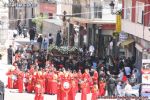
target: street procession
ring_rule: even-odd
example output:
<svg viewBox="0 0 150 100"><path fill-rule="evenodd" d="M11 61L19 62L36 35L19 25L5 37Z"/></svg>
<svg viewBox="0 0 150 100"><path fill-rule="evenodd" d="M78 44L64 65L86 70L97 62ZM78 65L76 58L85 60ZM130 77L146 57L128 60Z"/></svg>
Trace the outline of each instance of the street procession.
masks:
<svg viewBox="0 0 150 100"><path fill-rule="evenodd" d="M0 100L150 100L150 0L0 0Z"/></svg>
<svg viewBox="0 0 150 100"><path fill-rule="evenodd" d="M42 43L34 43L28 44L22 45L17 47L16 51L13 52L11 44L8 50L8 59L8 63L12 63L12 65L6 74L8 76L7 87L9 89L17 89L19 93L34 93L35 95L34 100L44 100L44 94L51 95L57 95L57 100L75 100L76 93L81 93L81 100L87 100L87 94L91 94L91 100L96 100L102 98L107 98L107 96L111 98L118 96L131 96L133 95L127 92L132 89L131 82L133 86L136 85L138 81L138 77L137 70L133 67L127 68L123 66L133 66L132 63L133 63L131 59L125 59L125 61L121 60L117 58L108 57L103 60L98 59L96 55L95 57L93 46L90 46L88 50L88 48L80 48L72 47L68 48L64 46L61 46L61 42L58 42L60 37L58 35L56 38L57 43L53 43L53 38L46 39L46 36L38 35L37 42L42 37ZM115 66L106 65L110 61ZM45 40L48 40L45 47L44 45ZM9 55L14 55L10 57ZM129 83L130 80L130 85Z"/></svg>

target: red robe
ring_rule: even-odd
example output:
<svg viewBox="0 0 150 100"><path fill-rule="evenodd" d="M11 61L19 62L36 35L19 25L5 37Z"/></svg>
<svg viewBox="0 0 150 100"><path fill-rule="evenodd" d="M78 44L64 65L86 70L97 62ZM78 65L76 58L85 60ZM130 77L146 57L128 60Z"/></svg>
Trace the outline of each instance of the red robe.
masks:
<svg viewBox="0 0 150 100"><path fill-rule="evenodd" d="M49 73L49 75L48 73L46 77L47 79L47 85L46 92L50 94L52 94L52 82L54 73Z"/></svg>
<svg viewBox="0 0 150 100"><path fill-rule="evenodd" d="M94 71L93 80L94 83L98 83L98 75L97 71Z"/></svg>
<svg viewBox="0 0 150 100"><path fill-rule="evenodd" d="M27 87L27 91L28 93L32 93L32 92L34 89L33 76L29 74L27 77L27 85L26 89Z"/></svg>
<svg viewBox="0 0 150 100"><path fill-rule="evenodd" d="M7 85L8 88L11 89L13 88L13 81L12 77L13 73L14 72L10 71L5 74L8 76Z"/></svg>
<svg viewBox="0 0 150 100"><path fill-rule="evenodd" d="M22 72L21 71L18 75L17 79L18 85L18 89L19 93L22 93L23 91L23 83L24 73Z"/></svg>
<svg viewBox="0 0 150 100"><path fill-rule="evenodd" d="M86 79L86 83L88 86L86 88L86 93L89 94L90 92L90 87L92 83L90 80L90 74L88 73L84 73L83 75L83 79Z"/></svg>
<svg viewBox="0 0 150 100"><path fill-rule="evenodd" d="M71 90L69 92L69 100L75 100L75 98L77 90L76 87L77 89L76 85L76 81L73 79L71 82Z"/></svg>
<svg viewBox="0 0 150 100"><path fill-rule="evenodd" d="M35 87L35 96L34 100L44 100L43 91L44 93L43 88L40 84L39 85L38 83Z"/></svg>
<svg viewBox="0 0 150 100"><path fill-rule="evenodd" d="M81 85L82 90L81 95L81 100L87 100L87 88L88 86L86 82L83 82Z"/></svg>
<svg viewBox="0 0 150 100"><path fill-rule="evenodd" d="M51 93L53 94L57 94L57 84L58 86L57 79L58 79L57 74L53 74L52 80L50 84L51 84Z"/></svg>
<svg viewBox="0 0 150 100"><path fill-rule="evenodd" d="M104 96L105 94L105 89L106 83L101 81L100 83L99 81L99 96Z"/></svg>
<svg viewBox="0 0 150 100"><path fill-rule="evenodd" d="M82 73L80 72L78 72L77 79L78 83L81 79L82 81ZM78 90L81 91L81 85L79 84L78 86Z"/></svg>
<svg viewBox="0 0 150 100"><path fill-rule="evenodd" d="M91 93L92 91L92 96L91 100L97 100L98 96L98 88L94 87L92 87Z"/></svg>
<svg viewBox="0 0 150 100"><path fill-rule="evenodd" d="M58 83L57 90L57 100L61 100L61 85L62 84Z"/></svg>
<svg viewBox="0 0 150 100"><path fill-rule="evenodd" d="M61 92L60 96L60 100L72 100L70 99L71 97L69 94L71 87L71 85L70 76L66 76L66 78L65 76L61 82L61 90L60 94ZM64 81L65 82L68 82L70 85L70 89L68 89L66 90L63 86Z"/></svg>
<svg viewBox="0 0 150 100"><path fill-rule="evenodd" d="M13 89L18 89L18 80L16 78L13 82ZM13 72L16 77L17 77L19 70L15 69Z"/></svg>

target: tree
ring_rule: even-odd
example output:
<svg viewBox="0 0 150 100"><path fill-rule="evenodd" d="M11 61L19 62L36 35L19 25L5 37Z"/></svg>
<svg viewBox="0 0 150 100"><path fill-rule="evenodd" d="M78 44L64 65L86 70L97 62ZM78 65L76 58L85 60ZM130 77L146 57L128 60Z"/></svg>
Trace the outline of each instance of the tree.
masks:
<svg viewBox="0 0 150 100"><path fill-rule="evenodd" d="M36 24L37 30L38 32L42 33L43 27L43 21L44 19L48 19L48 16L47 15L43 15L43 13L40 13L40 15L32 20L32 22Z"/></svg>

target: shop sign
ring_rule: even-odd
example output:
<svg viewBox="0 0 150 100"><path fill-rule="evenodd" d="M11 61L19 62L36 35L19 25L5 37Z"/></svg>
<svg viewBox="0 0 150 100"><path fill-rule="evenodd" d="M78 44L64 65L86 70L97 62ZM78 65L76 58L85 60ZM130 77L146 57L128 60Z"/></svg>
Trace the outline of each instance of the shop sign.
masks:
<svg viewBox="0 0 150 100"><path fill-rule="evenodd" d="M28 8L32 8L37 7L37 3L30 1L23 2L19 1L20 2L16 2L13 0L11 0L8 2L1 1L3 2L3 6L6 7L10 8L11 7L15 7L17 9L22 9L26 7Z"/></svg>
<svg viewBox="0 0 150 100"><path fill-rule="evenodd" d="M119 41L124 41L128 39L128 34L123 32L122 31L119 35Z"/></svg>
<svg viewBox="0 0 150 100"><path fill-rule="evenodd" d="M121 32L121 15L116 15L116 32Z"/></svg>
<svg viewBox="0 0 150 100"><path fill-rule="evenodd" d="M150 84L150 74L142 74L142 84Z"/></svg>
<svg viewBox="0 0 150 100"><path fill-rule="evenodd" d="M142 59L142 65L141 69L142 77L142 84L150 84L150 59Z"/></svg>

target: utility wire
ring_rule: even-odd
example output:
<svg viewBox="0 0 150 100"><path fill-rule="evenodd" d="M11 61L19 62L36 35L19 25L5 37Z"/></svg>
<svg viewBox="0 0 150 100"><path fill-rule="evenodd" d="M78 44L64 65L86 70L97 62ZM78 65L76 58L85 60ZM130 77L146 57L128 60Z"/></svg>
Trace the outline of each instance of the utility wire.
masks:
<svg viewBox="0 0 150 100"><path fill-rule="evenodd" d="M104 9L101 9L101 11L95 11L85 12L79 13L67 14L66 17L68 16L73 17L77 16L75 15L80 15L93 13L98 12L96 13L103 12L102 10ZM40 17L31 17L31 18L17 19L12 19L14 20L10 19L9 21L23 20L36 19ZM143 6L134 6L136 7L133 7L121 8L125 10L127 9L138 8L143 7ZM65 15L54 15L56 16L51 16L43 17L43 19L47 19L47 17L52 17L63 16ZM150 6L150 4L147 4L145 5L144 6L145 7ZM108 15L112 13L106 13L102 15ZM115 10L116 10L116 9L115 8Z"/></svg>

